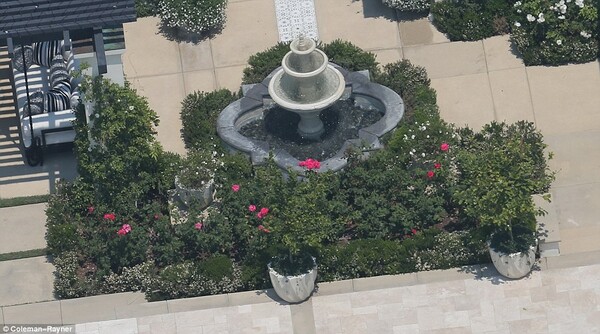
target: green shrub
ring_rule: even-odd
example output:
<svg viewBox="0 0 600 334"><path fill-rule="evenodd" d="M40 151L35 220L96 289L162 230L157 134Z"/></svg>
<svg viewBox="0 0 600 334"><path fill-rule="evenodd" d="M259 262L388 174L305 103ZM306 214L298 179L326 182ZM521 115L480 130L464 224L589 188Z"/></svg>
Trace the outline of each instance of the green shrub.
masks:
<svg viewBox="0 0 600 334"><path fill-rule="evenodd" d="M514 6L515 16L513 28L512 40L521 54L526 65L560 65L570 63L583 63L591 61L598 57L598 2L587 0L562 2L562 4L547 0L524 0L516 2Z"/></svg>
<svg viewBox="0 0 600 334"><path fill-rule="evenodd" d="M506 0L459 0L457 1L446 1L436 2L432 5L431 12L433 16L433 23L439 30L447 35L450 40L457 41L473 41L509 32L509 25L511 14L510 1Z"/></svg>
<svg viewBox="0 0 600 334"><path fill-rule="evenodd" d="M416 264L416 268L418 271L446 269L489 262L489 254L486 245L475 237L474 234L467 231L459 231L455 232L443 232L435 235L433 245L429 248L412 254Z"/></svg>
<svg viewBox="0 0 600 334"><path fill-rule="evenodd" d="M226 89L223 89L211 92L194 92L185 97L182 103L181 118L183 126L181 134L187 149L204 149L213 151L216 144L218 147L219 139L216 129L216 124L219 114L225 107L238 98L236 94Z"/></svg>
<svg viewBox="0 0 600 334"><path fill-rule="evenodd" d="M546 192L555 176L548 169L543 151L545 147L540 133L536 131L532 123L520 122L510 126L503 123L492 122L484 127L480 134L470 139L471 150L459 150L457 157L461 177L454 197L460 204L467 216L477 220L488 238L493 235L491 247L500 252L509 253L524 251L534 245L535 217L542 212L534 205L531 195ZM527 236L520 242L514 242L515 237L522 234ZM501 234L503 238L497 236Z"/></svg>
<svg viewBox="0 0 600 334"><path fill-rule="evenodd" d="M151 263L147 262L131 267L124 267L121 274L111 273L103 278L101 287L102 293L118 293L132 291L142 291L147 283L151 274L153 267Z"/></svg>
<svg viewBox="0 0 600 334"><path fill-rule="evenodd" d="M98 284L97 280L93 277L86 276L81 269L78 253L71 251L63 252L60 256L54 258L53 263L55 267L54 276L55 274L54 287L54 293L57 298L77 298L86 296L96 291Z"/></svg>
<svg viewBox="0 0 600 334"><path fill-rule="evenodd" d="M159 0L157 11L164 25L174 28L178 28L195 33L202 33L219 29L224 25L226 18L226 12L227 0Z"/></svg>
<svg viewBox="0 0 600 334"><path fill-rule="evenodd" d="M431 5L432 0L382 0L383 4L384 4L391 8L396 9L400 11L417 12L424 12L428 11Z"/></svg>
<svg viewBox="0 0 600 334"><path fill-rule="evenodd" d="M193 297L211 294L229 293L237 291L242 287L240 267L234 263L230 263L231 268L230 275L222 276L215 280L207 277L204 271L202 263L184 262L186 263L174 264L166 267L157 274L150 277L145 283L146 298L151 301L180 298ZM210 273L215 275L215 272Z"/></svg>
<svg viewBox="0 0 600 334"><path fill-rule="evenodd" d="M329 57L329 61L334 63L350 71L355 71L368 70L372 76L376 76L378 72L376 57L373 53L364 51L350 42L338 39L329 43L323 44L320 47L325 54Z"/></svg>
<svg viewBox="0 0 600 334"><path fill-rule="evenodd" d="M244 84L260 83L273 71L280 66L283 58L290 50L289 46L289 42L287 43L280 42L274 46L264 51L252 55L248 60L248 67L244 68L242 82Z"/></svg>
<svg viewBox="0 0 600 334"><path fill-rule="evenodd" d="M153 16L157 15L158 11L159 0L135 0L135 6L137 18L140 18L149 16Z"/></svg>

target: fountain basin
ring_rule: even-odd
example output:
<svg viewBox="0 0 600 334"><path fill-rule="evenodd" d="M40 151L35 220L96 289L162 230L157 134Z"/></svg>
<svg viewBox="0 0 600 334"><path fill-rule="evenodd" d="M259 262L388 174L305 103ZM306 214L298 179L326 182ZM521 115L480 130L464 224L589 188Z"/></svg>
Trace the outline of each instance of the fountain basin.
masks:
<svg viewBox="0 0 600 334"><path fill-rule="evenodd" d="M368 77L368 72L350 72L332 63L327 64L333 67L343 76L345 84L340 98L345 99L353 98L355 104L361 105L367 108L376 108L382 112L382 117L375 123L369 126L358 130L358 138L346 140L339 149L335 155L321 162L320 172L341 170L347 163L344 152L353 147L361 149L365 155L374 150L380 149L382 145L379 139L385 134L393 130L402 118L404 111L404 104L400 96L392 90L384 86L371 82ZM240 134L240 129L245 125L253 121L264 117L264 110L276 103L269 93L268 87L275 74L279 72L280 68L274 71L261 83L253 85L246 93L244 97L228 105L221 113L217 122L217 130L220 137L228 148L234 152L241 152L247 154L254 164L262 164L269 156L269 152L272 151L275 163L284 170L291 169L301 173L305 170L297 165L300 160L281 148L274 148L267 142L246 137Z"/></svg>

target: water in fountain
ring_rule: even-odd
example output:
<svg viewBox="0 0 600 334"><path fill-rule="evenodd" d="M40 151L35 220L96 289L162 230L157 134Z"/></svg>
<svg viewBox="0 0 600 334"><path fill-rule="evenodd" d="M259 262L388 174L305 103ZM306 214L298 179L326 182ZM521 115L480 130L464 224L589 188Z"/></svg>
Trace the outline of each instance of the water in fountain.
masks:
<svg viewBox="0 0 600 334"><path fill-rule="evenodd" d="M346 140L358 138L358 130L373 124L382 117L382 112L374 108L364 109L357 106L350 100L340 100L321 112L321 119L324 125L324 130L318 141L311 139L303 138L296 130L300 119L299 115L278 106L265 110L264 119L258 119L243 126L239 131L244 136L255 139L268 142L272 149L284 149L293 156L300 160L311 158L322 160L328 159L336 154Z"/></svg>

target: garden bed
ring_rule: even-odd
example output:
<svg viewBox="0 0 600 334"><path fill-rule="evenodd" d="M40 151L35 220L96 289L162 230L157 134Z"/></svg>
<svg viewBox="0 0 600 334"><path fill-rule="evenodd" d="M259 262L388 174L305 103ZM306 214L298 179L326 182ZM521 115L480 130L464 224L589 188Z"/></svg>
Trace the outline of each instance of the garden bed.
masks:
<svg viewBox="0 0 600 334"><path fill-rule="evenodd" d="M66 298L125 291L144 291L150 300L187 297L270 287L267 264L284 250L308 252L317 258L320 282L455 267L489 261L485 242L491 222L472 209L487 205L480 193L466 191L475 185L464 175L475 175L471 167L481 166L479 177L488 173L495 177L483 178L477 189L487 189L508 178L519 197L547 191L552 177L547 168L542 137L529 123L487 125L481 132L456 128L440 119L435 97L424 69L402 61L377 69L376 58L347 42L335 41L322 47L332 60L351 70L370 69L373 80L389 87L402 95L406 105L405 117L394 132L385 137L385 148L364 159L354 152L347 152L349 165L338 173L318 173L318 163L308 163L304 182L293 173L286 181L272 161L263 166L253 166L244 155L226 155L214 128L218 113L238 97L227 90L192 94L184 100L182 111L182 135L189 151L209 151L215 165L214 178L217 201L206 211L191 203L187 217L181 224L171 225L167 195L183 163L178 156L164 152L154 137L154 127L158 121L145 100L128 87L120 87L97 78L82 85L87 97L95 100L94 126L89 135L81 111L78 115L76 146L80 177L72 183L63 183L49 201L47 226L49 251L55 258L56 273L55 290L57 297ZM245 74L246 83L258 82L279 65L281 48L277 46L252 58ZM511 161L522 173L498 173L502 161L495 161L490 151L515 159ZM534 210L533 204L524 203L523 208ZM517 141L521 148L515 153Z"/></svg>

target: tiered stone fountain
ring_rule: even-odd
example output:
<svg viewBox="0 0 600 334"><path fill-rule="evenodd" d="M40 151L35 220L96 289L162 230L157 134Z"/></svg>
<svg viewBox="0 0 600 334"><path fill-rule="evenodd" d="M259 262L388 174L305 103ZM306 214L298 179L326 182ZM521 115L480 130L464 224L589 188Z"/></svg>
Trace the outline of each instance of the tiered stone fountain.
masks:
<svg viewBox="0 0 600 334"><path fill-rule="evenodd" d="M268 92L276 104L287 110L297 113L300 117L300 121L298 125L298 131L301 137L309 139L318 140L324 131L323 123L320 118L321 111L339 100L345 90L345 80L341 72L329 64L327 55L322 51L316 48L316 43L311 39L301 37L290 44L290 51L285 55L282 61L282 68L275 73L269 83Z"/></svg>
<svg viewBox="0 0 600 334"><path fill-rule="evenodd" d="M331 155L323 159L315 156L309 156L321 160L321 167L318 171L338 170L346 166L345 152L352 147L361 149L366 154L383 146L378 139L396 127L404 112L404 104L399 95L387 87L371 82L367 72L350 72L328 61L327 55L317 48L315 41L305 38L298 38L290 43L290 50L282 60L282 66L274 71L261 83L244 87L244 97L232 103L221 112L217 124L217 131L224 142L231 150L248 154L254 163L260 164L272 153L275 161L279 167L286 170L290 168L302 172L303 168L299 166L299 160L307 157L292 156L285 148L292 145L334 148ZM265 124L265 117L276 115L283 116L288 110L300 116L296 127L286 131L290 133L297 132L300 139L298 143L289 143L289 138L272 140L276 135L269 133L259 138L241 134L243 128L253 126L262 131L270 131ZM367 119L366 114L376 114L377 118L371 122L352 123L354 119ZM335 121L327 123L324 131L323 119L333 114ZM283 128L283 123L269 123L271 128L276 127Z"/></svg>

